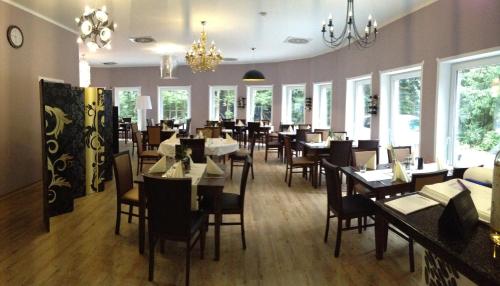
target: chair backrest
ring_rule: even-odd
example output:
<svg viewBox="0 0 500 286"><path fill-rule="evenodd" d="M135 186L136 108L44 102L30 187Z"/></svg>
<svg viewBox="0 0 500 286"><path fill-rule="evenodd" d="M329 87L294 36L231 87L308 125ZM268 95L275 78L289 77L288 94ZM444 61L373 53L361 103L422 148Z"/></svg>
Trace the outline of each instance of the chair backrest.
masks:
<svg viewBox="0 0 500 286"><path fill-rule="evenodd" d="M296 132L296 141L298 142L302 141L306 141L306 134L310 132L309 131L308 129L297 129Z"/></svg>
<svg viewBox="0 0 500 286"><path fill-rule="evenodd" d="M253 159L249 156L247 156L244 163L243 168L240 184L240 204L242 208L244 208L244 204L245 198L246 188L249 171L252 164Z"/></svg>
<svg viewBox="0 0 500 286"><path fill-rule="evenodd" d="M135 143L137 143L136 132L138 132L138 127L137 123L132 123L131 125L132 137L132 141Z"/></svg>
<svg viewBox="0 0 500 286"><path fill-rule="evenodd" d="M194 163L204 163L206 162L205 153L205 139L197 139L185 138L181 138L180 140L180 144L186 148L190 148L192 152L191 157Z"/></svg>
<svg viewBox="0 0 500 286"><path fill-rule="evenodd" d="M147 126L148 139L148 143L151 145L159 145L161 142L161 127L159 126Z"/></svg>
<svg viewBox="0 0 500 286"><path fill-rule="evenodd" d="M191 178L167 178L155 177L148 175L144 175L144 185L146 192L148 215L148 228L150 233L154 235L162 235L180 239L189 237L191 228L191 189L192 185Z"/></svg>
<svg viewBox="0 0 500 286"><path fill-rule="evenodd" d="M188 132L189 133L190 132L191 122L191 118L187 118L186 121L185 129L187 133Z"/></svg>
<svg viewBox="0 0 500 286"><path fill-rule="evenodd" d="M309 124L298 124L298 128L299 130L306 129L304 130L309 130L311 129L311 125Z"/></svg>
<svg viewBox="0 0 500 286"><path fill-rule="evenodd" d="M250 138L250 156L253 158L254 151L257 137L255 136L254 136Z"/></svg>
<svg viewBox="0 0 500 286"><path fill-rule="evenodd" d="M342 214L342 196L341 187L340 172L338 166L332 164L325 159L323 159L323 165L325 169L326 180L327 192L327 196L328 206L334 210L338 214Z"/></svg>
<svg viewBox="0 0 500 286"><path fill-rule="evenodd" d="M113 166L115 178L115 182L117 195L117 198L121 198L125 193L133 188L133 176L130 156L129 151L123 151L113 155Z"/></svg>
<svg viewBox="0 0 500 286"><path fill-rule="evenodd" d="M130 123L131 123L132 118L129 117L125 118L126 117L122 118L123 122Z"/></svg>
<svg viewBox="0 0 500 286"><path fill-rule="evenodd" d="M270 120L264 119L262 120L261 120L264 125L266 126L270 125Z"/></svg>
<svg viewBox="0 0 500 286"><path fill-rule="evenodd" d="M403 161L409 156L411 155L411 146L395 146L397 147L393 147L393 148L396 158L392 158L392 154L390 150L389 149L387 150L388 154L389 163L392 163L394 160Z"/></svg>
<svg viewBox="0 0 500 286"><path fill-rule="evenodd" d="M137 153L139 157L143 154L143 142L142 131L138 131L134 133L135 135L137 146Z"/></svg>
<svg viewBox="0 0 500 286"><path fill-rule="evenodd" d="M378 154L378 148L374 149L365 149L353 148L352 151L352 163L351 165L355 167L360 166L367 164L368 160L374 155L376 156L376 164L378 165L379 161Z"/></svg>
<svg viewBox="0 0 500 286"><path fill-rule="evenodd" d="M348 139L347 134L347 132L343 131L334 131L332 132L333 140L346 140Z"/></svg>
<svg viewBox="0 0 500 286"><path fill-rule="evenodd" d="M208 127L211 131L211 138L220 138L222 135L222 127Z"/></svg>
<svg viewBox="0 0 500 286"><path fill-rule="evenodd" d="M332 140L331 142L330 140L330 157L329 159L330 163L339 167L350 166L352 147L352 142L351 140L347 140L339 141Z"/></svg>
<svg viewBox="0 0 500 286"><path fill-rule="evenodd" d="M267 147L270 144L275 144L273 145L279 144L279 136L275 133L269 133L265 134L265 143Z"/></svg>
<svg viewBox="0 0 500 286"><path fill-rule="evenodd" d="M223 121L223 126L226 130L227 129L233 130L235 127L236 123L233 121Z"/></svg>
<svg viewBox="0 0 500 286"><path fill-rule="evenodd" d="M424 173L418 173L412 174L412 180L411 185L412 183L411 191L419 191L426 185L434 184L444 182L446 179L446 175L447 177L448 170L439 170L439 171Z"/></svg>
<svg viewBox="0 0 500 286"><path fill-rule="evenodd" d="M328 137L323 137L323 133L322 132L318 132L314 131L316 132L307 132L306 135L306 142L312 142L314 143L321 142Z"/></svg>
<svg viewBox="0 0 500 286"><path fill-rule="evenodd" d="M379 147L379 140L358 140L358 148L361 149L378 149Z"/></svg>
<svg viewBox="0 0 500 286"><path fill-rule="evenodd" d="M173 129L174 127L174 120L170 119L168 120L160 120L160 124L162 127L163 128L164 126L170 129Z"/></svg>
<svg viewBox="0 0 500 286"><path fill-rule="evenodd" d="M206 127L215 127L219 125L219 121L213 120L207 120L206 123Z"/></svg>
<svg viewBox="0 0 500 286"><path fill-rule="evenodd" d="M197 136L200 132L202 133L204 138L212 138L212 129L205 127L203 128L196 128L196 134Z"/></svg>
<svg viewBox="0 0 500 286"><path fill-rule="evenodd" d="M330 132L330 129L314 129L314 133L316 133L321 132L322 134L322 139L323 141L327 140L328 137Z"/></svg>
<svg viewBox="0 0 500 286"><path fill-rule="evenodd" d="M260 122L249 122L247 123L248 127L249 135L253 136L255 134L260 130Z"/></svg>
<svg viewBox="0 0 500 286"><path fill-rule="evenodd" d="M173 131L161 131L160 136L160 141L162 142L168 139L177 132Z"/></svg>
<svg viewBox="0 0 500 286"><path fill-rule="evenodd" d="M293 163L293 156L291 146L291 139L289 136L285 136L284 139L285 153L285 157L288 164L292 165Z"/></svg>
<svg viewBox="0 0 500 286"><path fill-rule="evenodd" d="M293 126L293 124L280 124L280 126L279 130L282 132L287 131L290 126Z"/></svg>

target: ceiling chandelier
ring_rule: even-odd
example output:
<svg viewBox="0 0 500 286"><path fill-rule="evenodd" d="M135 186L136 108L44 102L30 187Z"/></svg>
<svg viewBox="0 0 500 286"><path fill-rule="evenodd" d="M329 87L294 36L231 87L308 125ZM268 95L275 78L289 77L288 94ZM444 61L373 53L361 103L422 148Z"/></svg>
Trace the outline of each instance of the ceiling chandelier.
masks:
<svg viewBox="0 0 500 286"><path fill-rule="evenodd" d="M204 28L205 28L206 21L202 21L201 23L203 27L199 41L194 41L192 45L190 50L186 52L185 58L187 63L191 68L193 73L199 72L210 71L215 71L216 66L220 63L223 58L221 54L220 49L216 51L216 46L213 40L209 48L207 45L207 35Z"/></svg>
<svg viewBox="0 0 500 286"><path fill-rule="evenodd" d="M110 20L106 10L106 6L104 6L100 9L91 9L90 7L86 6L82 16L75 18L75 20L78 25L80 31L80 35L77 40L78 44L84 43L91 51L95 51L100 48L106 47L107 49L111 49L111 37L112 33L117 26Z"/></svg>
<svg viewBox="0 0 500 286"><path fill-rule="evenodd" d="M370 47L376 41L377 31L377 21L372 19L371 13L368 18L368 22L364 29L364 33L360 33L356 25L354 14L354 0L347 0L347 8L346 23L341 33L336 37L334 33L334 28L332 15L330 13L327 24L323 20L321 31L323 35L323 40L328 47L335 48L341 45L347 39L349 46L350 46L351 41L355 41L358 46L362 48Z"/></svg>

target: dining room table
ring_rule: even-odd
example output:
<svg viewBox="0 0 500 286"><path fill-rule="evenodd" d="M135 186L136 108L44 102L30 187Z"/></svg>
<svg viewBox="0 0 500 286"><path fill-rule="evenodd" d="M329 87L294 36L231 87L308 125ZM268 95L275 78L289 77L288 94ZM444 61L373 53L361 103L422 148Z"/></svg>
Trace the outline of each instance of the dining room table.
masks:
<svg viewBox="0 0 500 286"><path fill-rule="evenodd" d="M198 171L198 176L192 175L193 181L193 188L196 188L197 195L200 197L205 195L213 198L214 204L214 260L218 261L220 258L220 229L222 222L222 212L221 205L222 194L225 183L225 175L211 175L206 172L206 164L194 164L198 166L204 165L203 171ZM147 199L144 187L144 176L141 174L133 181L138 184L139 196L139 250L140 254L144 254L146 231L146 217ZM163 177L165 173L151 173L148 175ZM218 166L224 170L223 166Z"/></svg>

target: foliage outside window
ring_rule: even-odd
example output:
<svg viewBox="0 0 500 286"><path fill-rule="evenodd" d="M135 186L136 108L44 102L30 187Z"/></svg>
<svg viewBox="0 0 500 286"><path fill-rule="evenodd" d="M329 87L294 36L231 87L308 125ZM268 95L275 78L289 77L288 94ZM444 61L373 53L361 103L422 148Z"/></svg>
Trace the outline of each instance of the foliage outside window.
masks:
<svg viewBox="0 0 500 286"><path fill-rule="evenodd" d="M117 95L115 97L115 103L118 107L119 111L119 118L132 118L132 122L137 122L137 111L135 107L136 103L136 99L140 94L140 90L136 88L117 88L116 91Z"/></svg>
<svg viewBox="0 0 500 286"><path fill-rule="evenodd" d="M325 129L329 129L331 124L332 108L332 83L324 83L322 84L315 84L314 88L313 109L313 128Z"/></svg>
<svg viewBox="0 0 500 286"><path fill-rule="evenodd" d="M255 121L253 122L264 120L268 120L270 121L272 117L272 113L273 95L272 87L249 87L249 112L250 112L249 116L250 120Z"/></svg>
<svg viewBox="0 0 500 286"><path fill-rule="evenodd" d="M282 116L281 121L284 123L288 123L301 124L305 123L305 85L284 85L283 88L282 111Z"/></svg>
<svg viewBox="0 0 500 286"><path fill-rule="evenodd" d="M190 92L188 88L176 88L160 87L161 110L161 114L163 119L172 119L183 120L190 117L190 113L189 109L190 103Z"/></svg>
<svg viewBox="0 0 500 286"><path fill-rule="evenodd" d="M352 136L356 139L370 139L371 129L371 116L369 107L371 102L371 78L366 79L356 80L354 83L354 94L351 96L354 96L354 128Z"/></svg>
<svg viewBox="0 0 500 286"><path fill-rule="evenodd" d="M236 95L236 87L226 87L228 88L220 87L212 87L211 90L211 101L210 120L231 119L235 119Z"/></svg>

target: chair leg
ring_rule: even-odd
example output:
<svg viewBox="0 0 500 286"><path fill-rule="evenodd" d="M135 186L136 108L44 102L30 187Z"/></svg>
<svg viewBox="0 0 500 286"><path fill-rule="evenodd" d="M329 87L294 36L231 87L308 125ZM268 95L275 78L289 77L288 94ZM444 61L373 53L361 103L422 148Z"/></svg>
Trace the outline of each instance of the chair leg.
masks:
<svg viewBox="0 0 500 286"><path fill-rule="evenodd" d="M241 229L241 233L243 249L245 250L246 248L245 231L244 226L244 216L243 211L240 215Z"/></svg>
<svg viewBox="0 0 500 286"><path fill-rule="evenodd" d="M134 205L129 205L129 210L128 223L131 223L132 222L133 206Z"/></svg>
<svg viewBox="0 0 500 286"><path fill-rule="evenodd" d="M336 241L335 252L334 256L337 257L339 256L340 250L341 241L342 227L342 221L340 217L338 217L338 223L337 236Z"/></svg>
<svg viewBox="0 0 500 286"><path fill-rule="evenodd" d="M293 171L292 166L290 166L290 172L288 180L288 186L291 187L292 177L292 169Z"/></svg>
<svg viewBox="0 0 500 286"><path fill-rule="evenodd" d="M413 245L413 240L410 236L409 241L409 258L410 268L410 272L415 272L414 252Z"/></svg>
<svg viewBox="0 0 500 286"><path fill-rule="evenodd" d="M362 222L362 217L358 217L357 222L358 220L357 224L358 223L357 227L358 229L358 233L361 234L362 232L362 225L363 227Z"/></svg>
<svg viewBox="0 0 500 286"><path fill-rule="evenodd" d="M115 229L115 234L118 235L119 235L121 219L121 203L119 202L118 201L117 206L116 220Z"/></svg>
<svg viewBox="0 0 500 286"><path fill-rule="evenodd" d="M149 246L150 244L149 251L149 281L153 281L154 277L154 250L156 242L156 240L155 238L151 238L151 236L150 235Z"/></svg>
<svg viewBox="0 0 500 286"><path fill-rule="evenodd" d="M329 229L330 221L330 211L327 205L327 211L326 222L326 226L324 240L325 244L327 242Z"/></svg>
<svg viewBox="0 0 500 286"><path fill-rule="evenodd" d="M265 162L267 162L268 152L267 146L266 145L265 154Z"/></svg>
<svg viewBox="0 0 500 286"><path fill-rule="evenodd" d="M231 180L233 176L233 159L231 159L231 162L230 175Z"/></svg>
<svg viewBox="0 0 500 286"><path fill-rule="evenodd" d="M364 216L364 229L366 232L367 228L367 216Z"/></svg>
<svg viewBox="0 0 500 286"><path fill-rule="evenodd" d="M208 224L205 224L205 223L201 226L200 231L200 259L204 259L205 244L206 238L206 229L208 228Z"/></svg>
<svg viewBox="0 0 500 286"><path fill-rule="evenodd" d="M254 179L254 171L253 164L252 162L251 167L252 179Z"/></svg>
<svg viewBox="0 0 500 286"><path fill-rule="evenodd" d="M287 182L288 174L288 165L286 165L285 178L285 182Z"/></svg>
<svg viewBox="0 0 500 286"><path fill-rule="evenodd" d="M186 245L186 268L185 281L185 285L187 286L189 285L190 267L190 239L188 239Z"/></svg>
<svg viewBox="0 0 500 286"><path fill-rule="evenodd" d="M136 172L138 176L139 174L139 170L140 166L139 168L140 164L140 158L138 153L137 158L138 156L137 161L137 165Z"/></svg>

